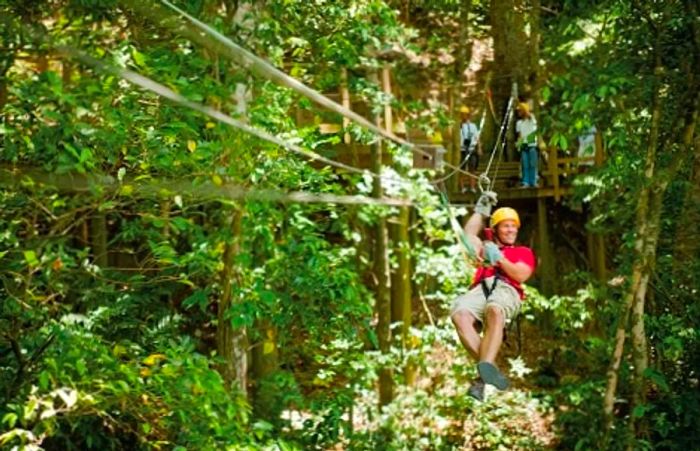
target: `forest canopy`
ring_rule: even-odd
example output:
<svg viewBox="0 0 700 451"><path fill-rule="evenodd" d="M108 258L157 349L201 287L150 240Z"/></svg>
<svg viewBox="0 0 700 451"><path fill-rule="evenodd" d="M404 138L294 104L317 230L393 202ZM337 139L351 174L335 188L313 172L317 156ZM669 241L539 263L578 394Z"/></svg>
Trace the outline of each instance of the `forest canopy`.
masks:
<svg viewBox="0 0 700 451"><path fill-rule="evenodd" d="M194 449L368 449L643 449L686 450L700 448L700 323L700 241L693 236L700 218L700 139L696 131L700 99L700 3L695 0L664 1L420 0L260 1L0 0L0 448L17 450ZM483 191L497 194L497 206L518 210L517 242L532 249L537 260L496 362L512 385L502 392L487 384L481 401L468 392L482 372L453 324L453 300L469 292L491 254L470 255L469 219L484 209ZM520 121L537 123L529 136Z"/></svg>

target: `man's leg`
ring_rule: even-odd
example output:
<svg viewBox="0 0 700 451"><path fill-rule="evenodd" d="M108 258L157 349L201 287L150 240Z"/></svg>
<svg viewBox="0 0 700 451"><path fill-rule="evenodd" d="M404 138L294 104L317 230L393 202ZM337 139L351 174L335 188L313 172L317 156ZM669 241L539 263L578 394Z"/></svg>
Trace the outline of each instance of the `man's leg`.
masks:
<svg viewBox="0 0 700 451"><path fill-rule="evenodd" d="M480 362L478 366L479 373L484 382L491 384L502 390L509 386L509 381L498 369L494 363L503 341L503 332L506 321L512 320L520 309L521 302L517 291L508 284L504 283L497 286L492 294L490 302L486 305L484 313L484 322L486 328L480 349Z"/></svg>
<svg viewBox="0 0 700 451"><path fill-rule="evenodd" d="M499 371L494 362L503 340L503 328L505 324L504 312L500 306L492 304L488 304L485 310L485 325L486 329L481 343L480 352L480 360L477 366L480 377L486 383L491 384L500 390L506 389L509 385L508 379Z"/></svg>
<svg viewBox="0 0 700 451"><path fill-rule="evenodd" d="M527 186L527 163L528 157L527 152L527 148L523 147L521 147L520 155L521 163L521 185L523 186Z"/></svg>
<svg viewBox="0 0 700 451"><path fill-rule="evenodd" d="M537 164L538 166L537 157L537 148L533 146L528 146L526 151L527 155L527 179L526 183L530 186L534 187L537 186Z"/></svg>
<svg viewBox="0 0 700 451"><path fill-rule="evenodd" d="M452 320L456 328L460 341L470 354L478 361L479 359L479 351L481 344L481 339L476 329L477 318L472 313L467 310L459 310L452 315Z"/></svg>
<svg viewBox="0 0 700 451"><path fill-rule="evenodd" d="M501 345L503 341L503 331L505 324L505 317L502 308L494 304L487 304L484 317L485 321L485 332L479 350L479 360L488 362L494 364Z"/></svg>
<svg viewBox="0 0 700 451"><path fill-rule="evenodd" d="M462 309L453 313L451 317L457 331L461 343L473 358L478 361L479 359L479 348L481 343L481 339L476 329L477 318L473 313L466 309ZM469 396L474 398L479 401L484 401L484 391L485 385L479 375L471 384L467 392Z"/></svg>

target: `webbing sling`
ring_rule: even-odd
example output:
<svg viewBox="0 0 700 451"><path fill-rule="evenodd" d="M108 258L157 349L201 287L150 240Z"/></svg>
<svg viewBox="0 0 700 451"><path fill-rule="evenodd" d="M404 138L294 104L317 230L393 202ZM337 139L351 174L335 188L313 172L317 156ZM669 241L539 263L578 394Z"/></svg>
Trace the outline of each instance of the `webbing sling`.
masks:
<svg viewBox="0 0 700 451"><path fill-rule="evenodd" d="M485 297L487 301L495 289L497 283L500 279L499 272L497 271L494 276L494 279L492 284L490 288L489 288L487 283L486 280L488 278L482 278L480 282L480 284L484 293Z"/></svg>

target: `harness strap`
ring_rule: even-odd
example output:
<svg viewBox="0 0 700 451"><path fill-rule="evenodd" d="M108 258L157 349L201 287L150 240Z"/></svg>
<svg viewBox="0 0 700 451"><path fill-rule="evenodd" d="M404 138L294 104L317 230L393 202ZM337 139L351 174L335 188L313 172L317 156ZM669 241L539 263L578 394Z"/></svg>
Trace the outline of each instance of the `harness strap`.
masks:
<svg viewBox="0 0 700 451"><path fill-rule="evenodd" d="M486 299L487 301L495 289L497 283L500 279L499 274L497 271L494 276L494 279L492 284L490 288L489 288L485 278L483 278L480 282L480 284L484 293Z"/></svg>

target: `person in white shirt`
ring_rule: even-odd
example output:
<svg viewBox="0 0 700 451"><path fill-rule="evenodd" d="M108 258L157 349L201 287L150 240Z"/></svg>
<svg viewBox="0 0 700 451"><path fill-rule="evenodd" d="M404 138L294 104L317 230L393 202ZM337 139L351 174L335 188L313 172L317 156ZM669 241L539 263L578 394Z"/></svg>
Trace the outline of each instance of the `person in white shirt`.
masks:
<svg viewBox="0 0 700 451"><path fill-rule="evenodd" d="M479 162L479 158L482 154L481 146L479 140L479 130L476 124L471 121L471 111L466 105L460 108L461 121L460 130L460 137L461 153L460 168L465 169L472 173L476 173ZM466 192L465 183L465 179L469 178L469 190L476 193L476 178L461 174L460 179L460 191Z"/></svg>
<svg viewBox="0 0 700 451"><path fill-rule="evenodd" d="M537 136L537 122L533 114L531 114L527 103L520 103L518 106L518 113L520 118L516 123L517 147L521 155L521 171L522 175L521 182L521 187L537 187L538 179L538 159Z"/></svg>

